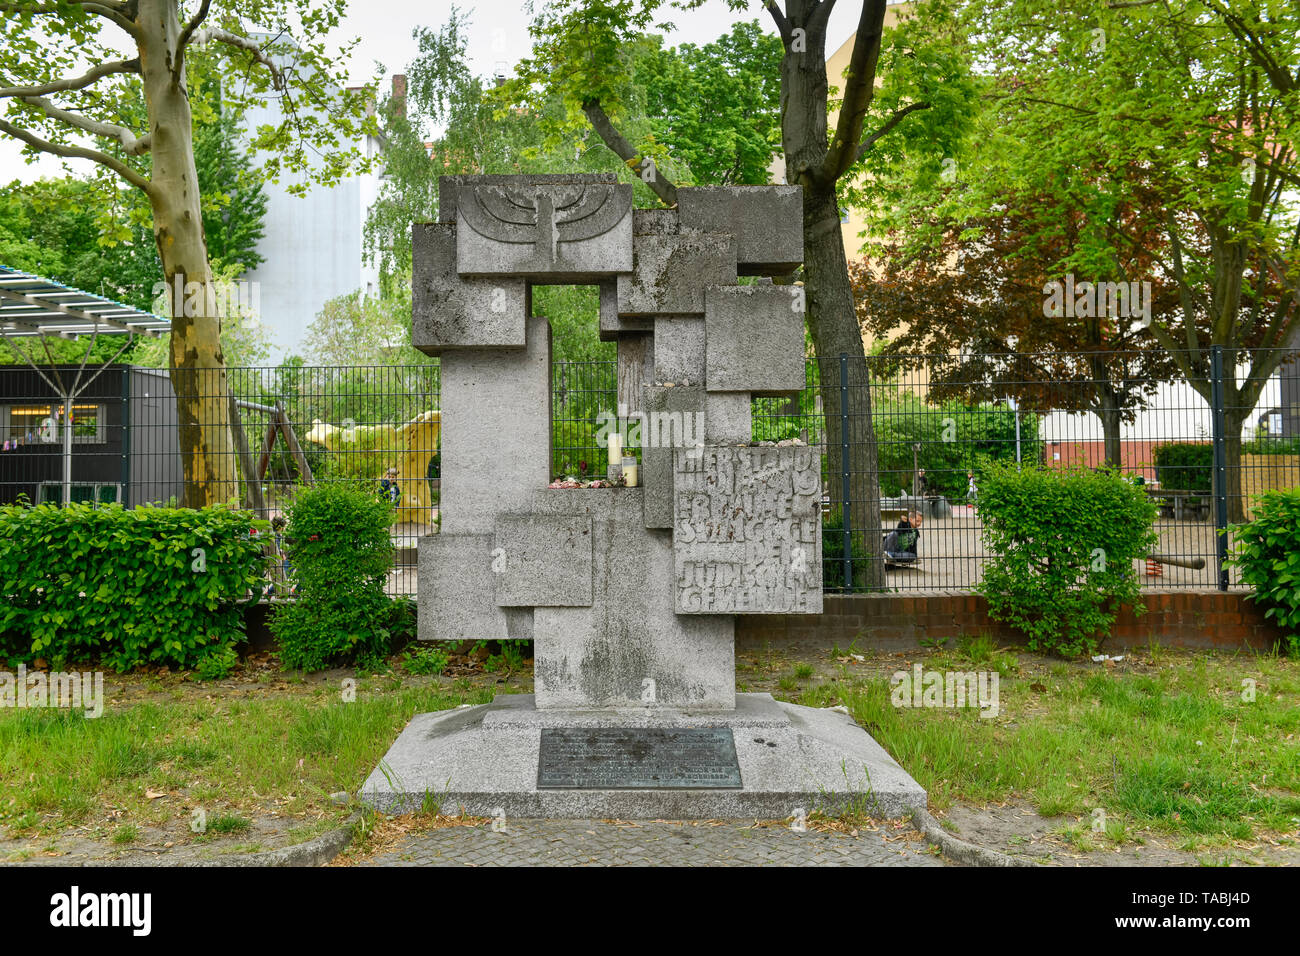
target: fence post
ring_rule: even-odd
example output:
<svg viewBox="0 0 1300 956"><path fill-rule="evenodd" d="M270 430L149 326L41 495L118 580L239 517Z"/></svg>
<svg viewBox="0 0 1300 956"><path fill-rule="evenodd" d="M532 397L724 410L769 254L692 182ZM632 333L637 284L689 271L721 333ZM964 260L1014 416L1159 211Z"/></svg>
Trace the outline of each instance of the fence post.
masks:
<svg viewBox="0 0 1300 956"><path fill-rule="evenodd" d="M840 353L839 359L840 373L841 462L841 476L842 556L844 575L844 588L846 592L852 590L851 511L849 504L849 497L851 493L850 476L850 425L848 411L848 353Z"/></svg>
<svg viewBox="0 0 1300 956"><path fill-rule="evenodd" d="M1214 344L1211 348L1211 398L1214 478L1213 487L1215 514L1215 541L1217 589L1227 591L1229 584L1228 572L1226 568L1227 552L1226 528L1228 519L1226 479L1226 435L1223 356L1222 347Z"/></svg>
<svg viewBox="0 0 1300 956"><path fill-rule="evenodd" d="M131 447L131 431L133 423L131 419L132 381L132 367L128 365L121 370L122 381L121 394L122 399L121 412L121 470L119 503L125 508L130 507L130 487L132 478L130 465Z"/></svg>

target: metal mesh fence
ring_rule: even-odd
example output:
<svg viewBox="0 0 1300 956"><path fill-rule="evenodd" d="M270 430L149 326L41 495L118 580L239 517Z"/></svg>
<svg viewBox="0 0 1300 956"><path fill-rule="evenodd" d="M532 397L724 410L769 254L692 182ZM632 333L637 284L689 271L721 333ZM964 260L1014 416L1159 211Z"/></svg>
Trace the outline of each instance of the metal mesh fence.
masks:
<svg viewBox="0 0 1300 956"><path fill-rule="evenodd" d="M238 497L242 505L272 519L283 514L302 485L327 482L349 482L392 500L397 512L392 532L397 558L387 587L392 594L414 594L416 541L435 527L440 493L440 367L434 363L416 366L231 368L224 375L198 373L181 387L192 390L193 419L179 413L175 389L167 371L115 365L104 369L72 402L73 437L69 448L64 444L65 398L52 384L65 389L76 378L74 367L45 369L46 375L18 367L0 367L0 501L57 502L61 500L115 502L131 507L184 502L184 457L196 440L212 449L213 473L206 478L219 489L218 498Z"/></svg>
<svg viewBox="0 0 1300 956"><path fill-rule="evenodd" d="M845 592L870 587L868 535L884 539L913 508L924 515L913 564L886 564L885 588L910 591L966 590L977 584L990 557L983 546L978 484L985 468L998 461L1051 468L1116 466L1156 501L1159 560L1134 566L1146 587L1223 587L1236 582L1219 564L1232 539L1231 525L1250 516L1253 497L1265 490L1300 486L1300 366L1294 353L1206 351L1180 358L1193 374L1157 375L1144 354L869 356L865 375L836 375L837 362L807 364L807 385L798 396L753 400L753 437L761 442L802 438L823 450L826 588ZM166 370L108 366L71 401L48 381L52 370L70 380L75 369L0 368L0 502L86 500L136 505L184 500L184 452L197 438L214 443L217 476L243 504L270 518L282 513L305 483L350 482L393 500L399 513L392 532L397 555L388 590L395 595L416 593L415 542L438 525L441 479L440 367L436 362L417 366L241 368L194 380L198 421L178 415L175 391ZM555 362L551 374L551 478L604 476L606 457L601 427L618 410L615 362ZM866 406L869 397L877 458L878 511L868 513L871 485L862 442L852 441ZM842 411L827 432L827 402ZM844 500L857 522L844 534ZM64 441L70 408L72 441Z"/></svg>
<svg viewBox="0 0 1300 956"><path fill-rule="evenodd" d="M885 562L885 588L904 591L968 590L978 583L991 556L984 548L979 503L981 473L997 461L1056 469L1113 467L1148 493L1157 507L1158 550L1134 567L1144 587L1207 588L1235 586L1236 573L1222 565L1236 538L1232 526L1251 517L1256 496L1267 490L1300 487L1300 353L1276 350L1214 350L1162 354L1157 362L1147 353L955 354L867 357L865 376L847 373L819 391L817 363L808 362L808 385L798 398L755 400L754 438L772 440L805 434L824 450L826 588L831 591L867 590L872 579L867 535L889 536L913 509L923 514L915 561ZM853 424L866 408L869 397L877 460L878 513L868 513L871 485L868 467ZM822 413L830 389L837 389L844 420L827 423ZM843 511L860 516L847 535L842 532ZM1172 379L1170 369L1190 370Z"/></svg>
<svg viewBox="0 0 1300 956"><path fill-rule="evenodd" d="M605 361L589 362L554 362L551 369L551 469L553 478L600 479L606 475L607 449L600 440L602 423L617 415L617 363Z"/></svg>

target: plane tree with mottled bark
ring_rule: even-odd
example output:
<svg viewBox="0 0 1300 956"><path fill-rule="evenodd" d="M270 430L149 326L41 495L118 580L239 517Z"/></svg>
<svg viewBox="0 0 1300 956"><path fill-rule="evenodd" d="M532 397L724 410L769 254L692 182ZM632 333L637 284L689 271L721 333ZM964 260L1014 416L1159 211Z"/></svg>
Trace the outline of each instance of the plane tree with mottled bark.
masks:
<svg viewBox="0 0 1300 956"><path fill-rule="evenodd" d="M236 113L268 97L279 101L284 121L252 131L251 141L267 178L293 174L297 191L314 182L332 183L367 162L355 143L374 123L366 117L367 90L347 91L338 65L346 51L328 51L323 38L341 22L345 0L320 0L306 5L282 0L0 0L0 133L21 142L30 156L42 153L95 164L143 193L151 209L153 234L171 298L172 329L169 363L177 398L186 505L199 506L235 497L239 488L220 334L219 295L209 260L194 153L195 116L217 108L192 79L191 65L202 58L206 75L221 74L220 109Z"/></svg>

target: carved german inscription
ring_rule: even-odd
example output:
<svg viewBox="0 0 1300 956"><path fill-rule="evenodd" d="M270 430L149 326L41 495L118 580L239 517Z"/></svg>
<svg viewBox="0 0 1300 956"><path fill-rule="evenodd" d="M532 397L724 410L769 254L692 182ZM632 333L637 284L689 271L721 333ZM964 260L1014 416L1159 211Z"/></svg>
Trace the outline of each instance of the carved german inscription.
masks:
<svg viewBox="0 0 1300 956"><path fill-rule="evenodd" d="M679 451L674 456L674 505L675 609L677 613L715 614L820 612L821 604L820 455L807 446L713 446Z"/></svg>

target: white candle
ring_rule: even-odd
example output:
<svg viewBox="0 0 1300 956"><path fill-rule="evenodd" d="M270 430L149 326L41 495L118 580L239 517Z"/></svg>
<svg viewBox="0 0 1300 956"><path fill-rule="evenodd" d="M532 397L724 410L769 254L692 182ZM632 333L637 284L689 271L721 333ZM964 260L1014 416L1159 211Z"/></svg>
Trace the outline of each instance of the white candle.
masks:
<svg viewBox="0 0 1300 956"><path fill-rule="evenodd" d="M622 452L621 435L617 433L611 433L608 437L608 466L617 466L621 464L622 458Z"/></svg>
<svg viewBox="0 0 1300 956"><path fill-rule="evenodd" d="M622 473L627 487L636 487L638 482L638 469L636 457L622 457Z"/></svg>

